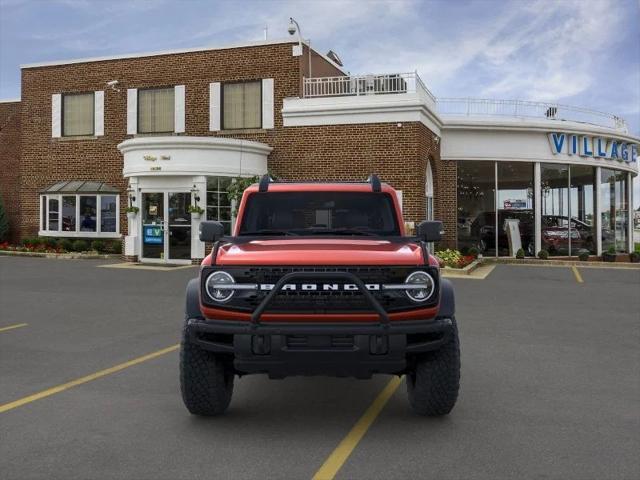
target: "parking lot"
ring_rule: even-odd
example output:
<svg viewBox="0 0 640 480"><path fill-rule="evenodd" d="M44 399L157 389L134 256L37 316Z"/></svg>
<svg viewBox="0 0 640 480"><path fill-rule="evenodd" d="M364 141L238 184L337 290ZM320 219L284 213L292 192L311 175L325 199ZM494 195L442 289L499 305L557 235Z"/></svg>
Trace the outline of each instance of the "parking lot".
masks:
<svg viewBox="0 0 640 480"><path fill-rule="evenodd" d="M389 376L363 380L320 378L269 379L252 375L238 380L230 408L222 418L197 418L188 414L179 396L177 344L183 319L183 293L187 280L196 275L196 267L155 270L103 268L104 261L0 257L0 479L46 479L312 478L389 382ZM571 268L499 265L485 280L455 278L462 353L462 380L459 401L450 417L435 419L417 417L408 408L404 381L393 394L362 439L351 443L346 460L334 478L481 479L511 478L640 479L640 270L578 268L578 276Z"/></svg>

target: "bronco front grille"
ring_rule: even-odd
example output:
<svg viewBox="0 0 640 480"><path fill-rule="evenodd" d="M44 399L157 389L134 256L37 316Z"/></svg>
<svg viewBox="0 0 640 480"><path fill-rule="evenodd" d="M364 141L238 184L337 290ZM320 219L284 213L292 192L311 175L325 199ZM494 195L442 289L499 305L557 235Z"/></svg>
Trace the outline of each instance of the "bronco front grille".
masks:
<svg viewBox="0 0 640 480"><path fill-rule="evenodd" d="M344 291L341 286L352 283L343 278L329 279L323 276L322 283L329 282L340 286L339 290L327 291L304 291L300 288L280 291L268 306L264 313L295 313L326 314L369 313L374 310L360 290ZM387 267L369 266L345 266L309 267L303 266L269 267L251 266L253 267L211 267L211 270L222 269L232 275L237 283L276 284L284 275L294 272L321 273L342 272L352 273L366 284L402 283L411 272L417 270L431 270L432 267L391 266ZM411 301L404 291L398 290L378 291L370 291L383 308L388 312L398 312L432 305L437 299L436 293L429 301L419 305ZM230 301L222 305L208 302L212 306L250 312L254 311L266 296L268 291L251 290L247 291L236 291ZM304 279L291 282L297 285L307 284L314 281ZM432 275L437 283L437 274L432 271ZM208 298L203 290L203 300ZM209 272L203 272L204 279Z"/></svg>

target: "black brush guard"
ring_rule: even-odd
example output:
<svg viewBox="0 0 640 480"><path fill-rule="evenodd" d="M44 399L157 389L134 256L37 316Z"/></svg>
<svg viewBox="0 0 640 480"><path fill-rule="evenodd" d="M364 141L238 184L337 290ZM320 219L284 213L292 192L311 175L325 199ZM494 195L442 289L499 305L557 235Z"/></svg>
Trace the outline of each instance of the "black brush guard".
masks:
<svg viewBox="0 0 640 480"><path fill-rule="evenodd" d="M449 340L452 329L452 319L444 318L391 322L387 313L360 278L349 272L291 272L280 278L254 311L249 322L195 318L189 319L187 325L189 340L210 351L234 355L234 368L238 374L255 373L266 373L275 379L293 375L313 375L354 376L360 378L368 378L374 373L402 373L406 368L408 354L417 354L437 349ZM320 323L294 322L275 322L261 323L261 318L267 308L286 284L298 279L315 279L319 278L343 279L353 283L363 295L379 318L378 322L324 322ZM345 336L350 339L336 347L336 337L344 341ZM291 340L309 339L301 348L299 343Z"/></svg>

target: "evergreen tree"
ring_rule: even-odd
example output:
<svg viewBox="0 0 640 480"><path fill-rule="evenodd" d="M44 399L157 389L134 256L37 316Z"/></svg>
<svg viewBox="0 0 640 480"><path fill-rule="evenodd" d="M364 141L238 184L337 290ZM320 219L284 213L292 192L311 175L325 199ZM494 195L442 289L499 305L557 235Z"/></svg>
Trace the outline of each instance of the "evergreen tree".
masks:
<svg viewBox="0 0 640 480"><path fill-rule="evenodd" d="M0 242L8 241L9 237L9 224L8 217L4 208L4 205L1 194L0 197Z"/></svg>

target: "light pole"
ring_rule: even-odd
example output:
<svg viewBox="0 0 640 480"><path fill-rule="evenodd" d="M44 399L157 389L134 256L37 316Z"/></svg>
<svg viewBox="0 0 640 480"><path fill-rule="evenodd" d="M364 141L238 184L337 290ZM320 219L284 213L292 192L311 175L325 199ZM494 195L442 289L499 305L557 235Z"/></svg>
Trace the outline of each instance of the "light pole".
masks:
<svg viewBox="0 0 640 480"><path fill-rule="evenodd" d="M304 54L303 53L303 42L301 34L301 30L297 21L290 16L290 22L288 28L288 33L293 36L297 32L298 36L300 55ZM311 58L310 39L307 41L308 51L308 75L310 79L312 76Z"/></svg>

